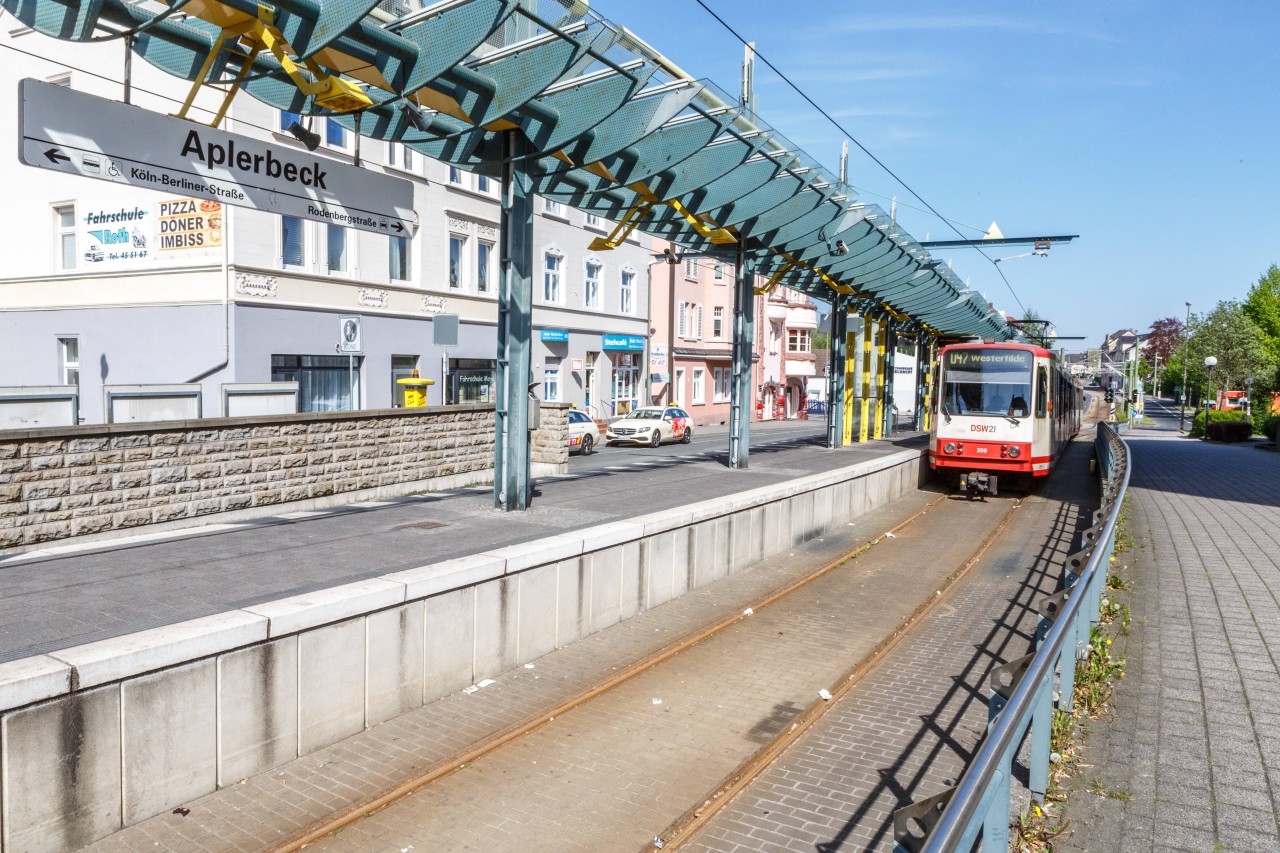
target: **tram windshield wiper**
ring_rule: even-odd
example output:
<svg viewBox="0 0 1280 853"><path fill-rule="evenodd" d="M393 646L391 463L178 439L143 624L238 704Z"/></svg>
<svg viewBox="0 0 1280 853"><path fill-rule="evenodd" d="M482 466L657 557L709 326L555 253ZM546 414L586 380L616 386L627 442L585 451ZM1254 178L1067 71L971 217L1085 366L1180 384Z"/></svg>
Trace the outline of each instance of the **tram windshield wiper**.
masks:
<svg viewBox="0 0 1280 853"><path fill-rule="evenodd" d="M944 399L940 406L940 410L945 418L947 423L950 423L952 419L947 404Z"/></svg>
<svg viewBox="0 0 1280 853"><path fill-rule="evenodd" d="M1014 426L1020 426L1020 420L1008 414L1001 415L1009 420Z"/></svg>

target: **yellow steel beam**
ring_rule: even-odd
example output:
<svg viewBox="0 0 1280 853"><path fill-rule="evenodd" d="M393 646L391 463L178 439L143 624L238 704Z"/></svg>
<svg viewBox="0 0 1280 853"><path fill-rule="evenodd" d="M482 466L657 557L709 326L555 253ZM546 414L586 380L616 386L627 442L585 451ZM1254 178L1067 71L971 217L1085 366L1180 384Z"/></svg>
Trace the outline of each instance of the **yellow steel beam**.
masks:
<svg viewBox="0 0 1280 853"><path fill-rule="evenodd" d="M875 416L873 437L878 440L883 438L885 398L884 393L886 362L886 350L888 330L888 324L882 320L877 323L875 351L876 357L875 373L876 377L875 388Z"/></svg>
<svg viewBox="0 0 1280 853"><path fill-rule="evenodd" d="M871 391L872 348L873 322L870 317L864 317L862 365L862 390L860 410L859 437L859 443L868 441L869 414Z"/></svg>

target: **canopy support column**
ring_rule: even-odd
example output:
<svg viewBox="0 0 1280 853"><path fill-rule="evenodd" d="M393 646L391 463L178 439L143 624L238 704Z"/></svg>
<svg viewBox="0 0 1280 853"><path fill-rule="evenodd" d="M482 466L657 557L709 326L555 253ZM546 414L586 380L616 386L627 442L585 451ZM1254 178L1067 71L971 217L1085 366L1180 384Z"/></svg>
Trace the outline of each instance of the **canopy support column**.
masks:
<svg viewBox="0 0 1280 853"><path fill-rule="evenodd" d="M931 336L927 341L923 351L923 357L926 364L924 386L924 400L923 404L924 416L922 427L924 431L932 430L933 414L931 407L934 396L934 379L937 372L936 368L937 358L937 341Z"/></svg>
<svg viewBox="0 0 1280 853"><path fill-rule="evenodd" d="M883 317L876 322L875 339L875 373L876 377L875 394L875 415L873 427L873 438L878 440L884 437L885 405L883 388L884 382L886 348L887 324Z"/></svg>
<svg viewBox="0 0 1280 853"><path fill-rule="evenodd" d="M913 429L918 432L925 429L926 418L925 407L928 401L925 384L928 372L927 365L927 348L924 336L917 331L914 349L916 361L915 382L915 414L913 420Z"/></svg>
<svg viewBox="0 0 1280 853"><path fill-rule="evenodd" d="M872 352L874 329L872 318L868 314L864 318L862 354L862 368L859 431L858 441L862 443L869 440L871 422L870 413L872 390L871 386Z"/></svg>
<svg viewBox="0 0 1280 853"><path fill-rule="evenodd" d="M748 271L744 245L738 242L735 261L733 345L729 456L730 468L744 469L748 468L752 389L752 355L755 333L753 275Z"/></svg>
<svg viewBox="0 0 1280 853"><path fill-rule="evenodd" d="M891 437L895 434L897 426L896 419L894 391L897 340L898 336L894 324L886 322L883 332L884 338L884 348L881 359L882 371L880 379L884 413L883 420L883 436Z"/></svg>
<svg viewBox="0 0 1280 853"><path fill-rule="evenodd" d="M847 303L844 297L837 296L833 304L831 334L831 347L828 374L827 403L826 411L827 419L827 448L835 448L843 445L846 433L845 410L847 355L847 330L848 324Z"/></svg>
<svg viewBox="0 0 1280 853"><path fill-rule="evenodd" d="M533 204L532 181L525 166L528 142L518 131L505 131L503 135L500 271L498 301L494 486L494 507L507 511L528 509L532 491L530 417L532 272L533 255L532 248Z"/></svg>

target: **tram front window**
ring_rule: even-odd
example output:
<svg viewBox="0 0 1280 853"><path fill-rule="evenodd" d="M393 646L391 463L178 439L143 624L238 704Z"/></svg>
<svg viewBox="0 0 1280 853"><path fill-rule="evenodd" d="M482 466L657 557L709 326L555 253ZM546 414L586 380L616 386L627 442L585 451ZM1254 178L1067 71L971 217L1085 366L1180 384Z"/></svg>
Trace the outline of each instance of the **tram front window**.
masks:
<svg viewBox="0 0 1280 853"><path fill-rule="evenodd" d="M944 413L975 416L1024 417L1030 415L1033 358L1031 353L1017 350L978 349L972 350L959 350L948 353L944 369L942 403Z"/></svg>

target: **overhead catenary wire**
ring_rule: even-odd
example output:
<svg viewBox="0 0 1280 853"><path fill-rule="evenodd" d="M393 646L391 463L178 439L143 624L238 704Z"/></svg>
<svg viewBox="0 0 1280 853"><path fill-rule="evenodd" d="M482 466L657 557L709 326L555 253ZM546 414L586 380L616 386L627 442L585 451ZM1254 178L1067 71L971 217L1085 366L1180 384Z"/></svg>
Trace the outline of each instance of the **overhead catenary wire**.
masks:
<svg viewBox="0 0 1280 853"><path fill-rule="evenodd" d="M944 223L962 239L969 240L955 225L951 220L943 216L925 199L864 145L849 131L755 47L753 51L755 57L765 64L814 109L857 146L867 156L908 192L927 208L927 210ZM750 43L703 0L695 0L699 5L734 37L745 46ZM1023 313L1027 311L998 264L977 245L973 246L994 267Z"/></svg>

